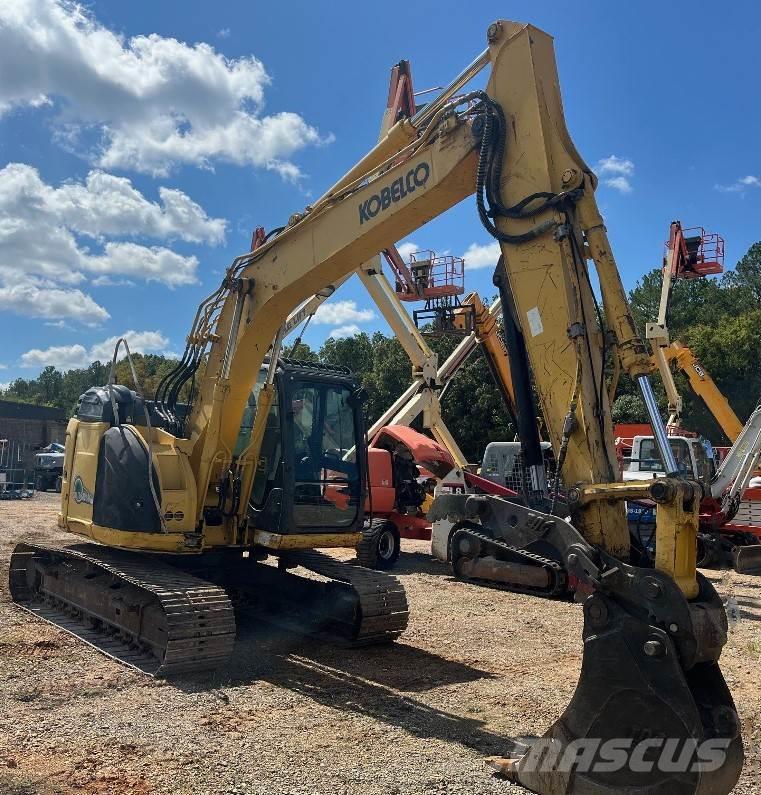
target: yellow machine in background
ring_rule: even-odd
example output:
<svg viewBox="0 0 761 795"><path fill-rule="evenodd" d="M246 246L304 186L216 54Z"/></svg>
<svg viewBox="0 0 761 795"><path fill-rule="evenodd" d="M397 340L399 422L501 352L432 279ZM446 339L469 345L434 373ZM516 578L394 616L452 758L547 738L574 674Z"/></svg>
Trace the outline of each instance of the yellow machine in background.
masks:
<svg viewBox="0 0 761 795"><path fill-rule="evenodd" d="M679 426L683 403L669 368L662 368L661 355L666 363L674 363L687 377L693 392L701 398L732 445L745 427L731 407L728 401L707 371L689 348L675 339L667 347L659 348L654 357L654 363L662 376L669 403L669 425Z"/></svg>
<svg viewBox="0 0 761 795"><path fill-rule="evenodd" d="M133 391L112 384L90 393L92 416L80 413L69 428L60 525L99 543L56 549L21 543L13 556L10 585L15 598L43 616L64 608L81 615L92 634L104 628L129 640L138 656L149 650L170 671L223 662L231 644L229 589L245 589L273 611L284 603L322 629L361 643L394 639L406 623L406 601L392 577L344 565L309 550L321 546L354 546L361 524L365 480L360 452L351 461L346 453L361 440L361 398L349 374L279 360L284 323L299 304L473 193L483 227L500 242L499 283L519 421L535 423L530 377L565 481L576 485L569 497L570 522L555 514L541 463L532 466L535 489L547 504L531 507L496 497L453 495L437 498L430 510L457 520L452 546L478 567L509 565L512 551L501 539L505 528L526 547L547 536L586 592L583 667L575 697L547 735L556 750L584 740L654 737L724 742L723 762L713 771L566 770L535 764L531 754L504 768L522 784L538 793L729 793L739 775L743 757L737 715L717 663L726 638L726 619L715 591L694 569L699 483L673 475L649 484L619 484L604 372L608 352L640 387L667 471L677 472L649 382L650 359L635 327L594 194L597 180L576 150L565 127L551 36L532 26L499 20L487 29L488 47L433 103L391 127L378 144L323 196L231 264L220 287L201 304L189 334L186 352L150 407ZM658 503L656 568L641 568L632 560L623 499L646 493ZM198 388L185 417L178 400L181 388L195 379ZM591 260L599 277L603 305L597 308L587 269ZM298 564L324 575L316 585L288 570ZM485 90L465 88L484 67L491 68ZM121 527L102 521L106 515L120 518ZM277 558L278 567L263 564L267 555ZM110 495L101 514L99 493Z"/></svg>

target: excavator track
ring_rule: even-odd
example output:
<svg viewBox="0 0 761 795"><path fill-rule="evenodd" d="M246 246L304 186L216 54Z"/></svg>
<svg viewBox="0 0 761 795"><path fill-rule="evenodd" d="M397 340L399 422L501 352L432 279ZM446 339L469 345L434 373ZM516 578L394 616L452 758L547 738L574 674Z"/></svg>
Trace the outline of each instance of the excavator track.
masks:
<svg viewBox="0 0 761 795"><path fill-rule="evenodd" d="M404 588L395 576L345 563L320 552L309 550L289 553L280 557L277 566L239 559L212 573L204 574L229 591L238 608L252 612L263 620L293 632L312 636L344 646L359 647L388 643L397 639L407 626L409 612ZM292 573L297 566L315 574L315 578Z"/></svg>
<svg viewBox="0 0 761 795"><path fill-rule="evenodd" d="M354 592L357 600L355 620L350 632L349 642L354 646L369 646L395 641L407 627L409 615L408 605L404 588L396 577L387 573L346 564L317 551L308 551L293 556L295 562L306 569L343 585Z"/></svg>
<svg viewBox="0 0 761 795"><path fill-rule="evenodd" d="M12 598L20 607L79 638L113 659L153 676L164 676L215 669L229 660L235 641L235 622L232 604L224 591L215 585L149 556L90 544L56 547L19 543L12 554L10 565L10 587Z"/></svg>
<svg viewBox="0 0 761 795"><path fill-rule="evenodd" d="M567 573L557 561L509 544L502 540L494 538L481 530L480 526L462 525L454 532L450 541L451 559L454 573L458 578L502 590L554 598L566 596L569 590ZM485 576L478 576L479 570L484 574L488 574L489 570L497 571L501 568L509 575L510 571L529 571L536 569L536 576L529 577L534 583L498 580ZM475 567L464 566L464 561L486 561L489 552L494 561L487 566L475 563ZM477 553L474 557L461 554L463 549Z"/></svg>

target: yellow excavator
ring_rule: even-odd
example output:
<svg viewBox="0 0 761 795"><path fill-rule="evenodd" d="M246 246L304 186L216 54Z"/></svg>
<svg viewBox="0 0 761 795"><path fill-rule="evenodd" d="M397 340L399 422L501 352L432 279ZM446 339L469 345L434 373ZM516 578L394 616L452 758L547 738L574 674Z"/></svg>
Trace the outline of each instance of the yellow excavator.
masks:
<svg viewBox="0 0 761 795"><path fill-rule="evenodd" d="M729 793L739 776L743 758L739 719L717 662L726 640L726 617L715 589L694 569L700 483L672 474L651 483L619 483L605 379L606 357L615 357L641 390L668 473L678 472L649 382L650 359L634 323L594 195L597 180L573 144L565 126L552 38L532 25L499 20L487 28L487 48L441 94L410 118L400 120L328 192L233 262L219 288L199 306L184 355L151 404L127 386L110 383L86 392L67 432L60 526L93 542L60 548L22 542L12 555L11 588L15 600L80 632L132 645L135 658L152 651L159 669L177 670L222 662L229 653L234 625L229 596L239 588L276 610L286 601L296 620L361 643L396 636L406 620L406 604L389 577L332 561L314 548L357 544L365 485L361 451L360 396L348 374L281 360L284 321L299 304L473 193L482 226L501 243L502 256L497 274L508 331L533 378L549 437L567 484L570 520L556 515L540 463L531 465L536 491L547 495L547 511L487 495L441 495L431 509L461 522L452 542L458 554L500 562L502 530L525 546L542 535L563 553L563 563L585 589L583 666L576 693L563 715L526 754L501 766L503 771L536 793ZM657 502L657 559L652 569L632 561L623 500L645 494ZM689 748L719 747L707 764L656 765L651 755L667 741ZM514 385L524 390L515 408L534 423L534 406L527 407L529 387L508 343ZM554 751L594 750L579 765L550 759ZM590 259L596 268L603 297L598 307L587 270ZM186 411L177 400L183 385L197 384ZM491 69L484 89L469 89L471 80L485 67ZM301 577L292 570L299 564L323 575L318 579Z"/></svg>

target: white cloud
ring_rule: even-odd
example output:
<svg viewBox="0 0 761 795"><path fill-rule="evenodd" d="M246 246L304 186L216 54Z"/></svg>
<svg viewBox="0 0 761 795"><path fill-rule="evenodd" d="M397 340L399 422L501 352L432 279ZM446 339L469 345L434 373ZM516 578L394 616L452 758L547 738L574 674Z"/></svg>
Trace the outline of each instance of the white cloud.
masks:
<svg viewBox="0 0 761 795"><path fill-rule="evenodd" d="M0 370L2 370L7 369L7 365L2 363L0 363Z"/></svg>
<svg viewBox="0 0 761 795"><path fill-rule="evenodd" d="M129 179L112 175L99 170L91 170L83 182L69 181L56 188L44 183L36 169L26 164L12 163L0 171L0 194L4 202L14 201L28 206L34 204L64 226L77 233L95 239L105 236L142 236L160 239L180 239L191 242L216 244L224 241L226 222L220 218L210 218L204 209L181 191L164 187L158 189L160 202L151 202L134 187Z"/></svg>
<svg viewBox="0 0 761 795"><path fill-rule="evenodd" d="M226 39L230 37L231 31L229 27L218 30L216 36L221 39Z"/></svg>
<svg viewBox="0 0 761 795"><path fill-rule="evenodd" d="M86 325L98 325L109 318L109 313L89 296L77 289L63 289L38 280L18 279L6 282L0 270L0 313L8 312L29 317L56 320L62 318L67 318Z"/></svg>
<svg viewBox="0 0 761 795"><path fill-rule="evenodd" d="M601 174L620 174L626 176L634 176L634 163L628 159L618 157L614 155L610 155L609 157L601 159L597 165L597 171Z"/></svg>
<svg viewBox="0 0 761 795"><path fill-rule="evenodd" d="M484 268L495 268L501 252L499 241L495 241L483 245L475 243L471 244L462 256L464 260L466 270L472 270Z"/></svg>
<svg viewBox="0 0 761 795"><path fill-rule="evenodd" d="M196 273L199 260L194 256L184 257L162 247L147 247L132 243L115 242L105 244L104 255L88 257L85 262L85 267L92 273L125 275L150 281L162 282L170 288L197 282Z"/></svg>
<svg viewBox="0 0 761 795"><path fill-rule="evenodd" d="M8 390L11 384L11 382L0 382L0 391L4 391Z"/></svg>
<svg viewBox="0 0 761 795"><path fill-rule="evenodd" d="M104 274L103 276L99 276L91 280L91 285L98 287L130 287L136 285L133 281L126 279L113 278Z"/></svg>
<svg viewBox="0 0 761 795"><path fill-rule="evenodd" d="M397 250L403 260L407 263L410 254L414 253L420 250L418 246L414 242L410 241L405 241L397 246Z"/></svg>
<svg viewBox="0 0 761 795"><path fill-rule="evenodd" d="M339 339L350 337L360 333L361 329L355 324L348 324L332 329L328 335L328 337Z"/></svg>
<svg viewBox="0 0 761 795"><path fill-rule="evenodd" d="M108 243L103 255L93 255L79 238L84 237L99 243L112 236L178 239L195 243L221 243L224 239L226 221L211 217L182 191L159 188L160 203L151 202L132 186L131 181L97 171L91 171L84 182L68 182L56 188L44 182L36 168L26 164L12 163L0 170L0 266L12 266L27 274L52 277L75 284L83 279L82 271L119 273L127 252L132 261L126 273L143 277L173 284L195 282L195 264L192 257L180 268L187 272L179 279L176 273L158 274L152 261L161 251L179 258L167 249L148 248L131 243Z"/></svg>
<svg viewBox="0 0 761 795"><path fill-rule="evenodd" d="M139 332L131 330L119 336L112 336L103 341L92 346L88 352L92 360L110 360L113 355L114 347L120 336L126 340L131 353L168 353L169 340L164 335L157 331L145 331ZM119 357L126 355L123 345Z"/></svg>
<svg viewBox="0 0 761 795"><path fill-rule="evenodd" d="M46 318L68 318L91 323L108 319L108 312L80 290L67 289L89 280L94 287L115 284L127 286L133 283L123 277L160 282L171 287L195 283L199 260L194 256L182 256L163 246L148 246L129 241L106 239L115 236L182 240L193 243L221 243L224 239L226 223L223 219L212 218L182 191L160 187L158 202L149 201L128 180L92 170L83 181L70 181L56 187L43 182L36 168L26 164L12 163L0 169L0 305L18 314Z"/></svg>
<svg viewBox="0 0 761 795"><path fill-rule="evenodd" d="M750 188L761 188L761 178L751 175L747 175L747 176L740 178L730 185L724 185L716 184L715 188L720 191L725 192L743 192Z"/></svg>
<svg viewBox="0 0 761 795"><path fill-rule="evenodd" d="M377 317L372 309L361 309L357 308L356 301L350 300L340 300L338 301L329 301L323 304L317 309L313 321L315 323L328 325L367 322ZM349 328L356 328L355 324Z"/></svg>
<svg viewBox="0 0 761 795"><path fill-rule="evenodd" d="M206 43L189 44L155 34L124 38L100 24L84 6L63 0L3 0L0 10L0 112L19 106L55 105L59 140L73 148L87 147L90 160L105 168L130 168L155 175L165 175L175 166L185 163L207 168L214 159L276 170L287 178L297 178L301 172L288 158L303 147L329 141L292 111L261 116L265 87L271 82L262 63L254 57L228 59Z"/></svg>
<svg viewBox="0 0 761 795"><path fill-rule="evenodd" d="M609 157L603 158L599 161L596 167L596 171L603 179L604 184L622 193L630 193L633 189L630 178L634 176L635 168L633 161L625 158L620 158L615 155L610 155Z"/></svg>
<svg viewBox="0 0 761 795"><path fill-rule="evenodd" d="M51 365L62 371L87 366L94 361L98 360L104 363L110 362L118 336L112 336L87 348L82 343L62 346L52 346L46 349L31 349L21 355L21 367L42 368ZM167 354L168 339L158 331L138 331L130 330L120 336L126 339L132 353L158 353ZM120 350L120 359L125 357L125 351L123 346Z"/></svg>
<svg viewBox="0 0 761 795"><path fill-rule="evenodd" d="M32 349L21 355L21 363L22 367L36 368L40 369L50 365L54 366L58 369L63 371L86 366L90 363L86 348L80 344L65 346L52 346L46 349Z"/></svg>
<svg viewBox="0 0 761 795"><path fill-rule="evenodd" d="M619 176L617 177L612 177L604 180L604 184L607 186L615 189L622 193L630 193L633 189L628 179L624 176Z"/></svg>

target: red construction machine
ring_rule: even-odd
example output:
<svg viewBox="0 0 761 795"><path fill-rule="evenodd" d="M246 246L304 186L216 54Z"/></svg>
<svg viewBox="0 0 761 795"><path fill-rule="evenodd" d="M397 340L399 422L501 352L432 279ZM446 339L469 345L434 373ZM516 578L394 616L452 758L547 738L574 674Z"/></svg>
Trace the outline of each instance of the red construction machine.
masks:
<svg viewBox="0 0 761 795"><path fill-rule="evenodd" d="M365 566L382 569L391 569L399 555L401 538L431 541L431 524L427 517L427 510L433 499L435 486L445 478L456 488L472 493L516 497L516 492L458 467L451 454L437 441L405 425L389 425L381 428L372 439L368 448L368 468L370 484L367 513L373 517L364 539L357 549L358 560Z"/></svg>

